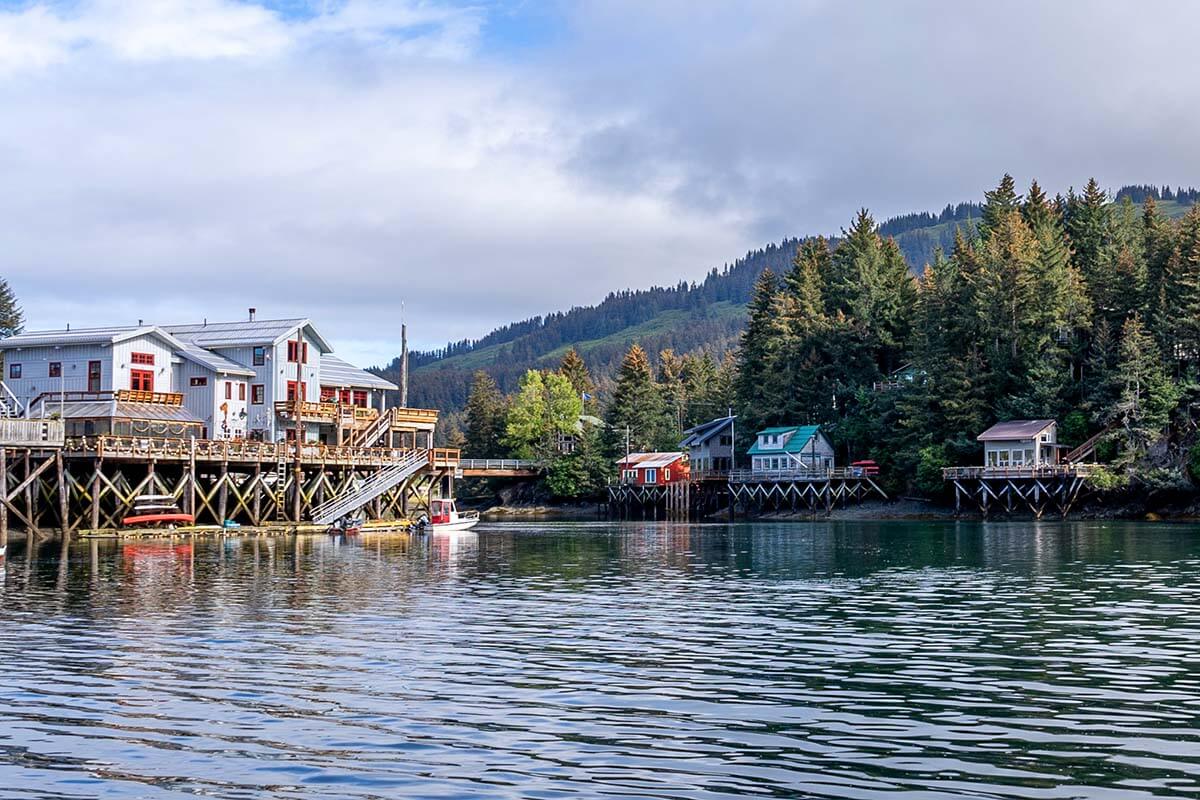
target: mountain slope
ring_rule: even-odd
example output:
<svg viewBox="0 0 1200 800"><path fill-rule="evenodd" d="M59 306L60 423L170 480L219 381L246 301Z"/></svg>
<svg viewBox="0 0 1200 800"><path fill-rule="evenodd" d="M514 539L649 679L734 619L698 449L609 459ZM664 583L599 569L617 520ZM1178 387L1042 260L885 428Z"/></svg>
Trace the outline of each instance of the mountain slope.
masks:
<svg viewBox="0 0 1200 800"><path fill-rule="evenodd" d="M756 250L721 269L712 269L701 282L612 293L599 304L541 316L503 326L476 341L453 342L440 350L410 354L410 405L456 411L465 405L472 374L480 368L490 373L504 392L512 392L527 368L554 368L566 349L573 346L582 354L602 393L629 345L637 340L652 356L669 347L679 354L706 350L717 360L736 345L745 320L745 309L755 281L766 267L780 274L788 269L800 239L792 238ZM879 226L880 234L893 237L915 272L931 259L936 249L950 250L956 229L972 229L980 214L978 203L950 204L938 214L923 212L889 219ZM1200 195L1196 190L1169 191L1147 186L1123 187L1115 197L1141 203L1148 192L1162 198L1159 209L1171 216L1181 216ZM396 383L399 378L399 359L377 372Z"/></svg>

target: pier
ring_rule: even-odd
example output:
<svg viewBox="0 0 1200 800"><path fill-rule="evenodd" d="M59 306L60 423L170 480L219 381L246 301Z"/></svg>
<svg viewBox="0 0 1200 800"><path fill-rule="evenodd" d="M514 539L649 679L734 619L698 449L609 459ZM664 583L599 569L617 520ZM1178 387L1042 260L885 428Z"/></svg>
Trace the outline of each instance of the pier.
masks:
<svg viewBox="0 0 1200 800"><path fill-rule="evenodd" d="M1047 512L1057 513L1065 518L1077 501L1090 490L1086 479L1099 467L1093 464L1067 463L1054 465L955 467L943 469L943 479L954 487L956 513L961 514L965 505L978 510L985 518L992 512L1014 513L1018 511L1032 513L1035 519L1040 519Z"/></svg>

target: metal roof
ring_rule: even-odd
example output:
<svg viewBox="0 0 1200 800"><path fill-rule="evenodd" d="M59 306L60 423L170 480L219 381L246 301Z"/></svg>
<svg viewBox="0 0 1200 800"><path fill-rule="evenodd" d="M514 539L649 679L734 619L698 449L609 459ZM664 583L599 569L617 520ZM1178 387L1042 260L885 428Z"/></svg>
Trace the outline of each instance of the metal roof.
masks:
<svg viewBox="0 0 1200 800"><path fill-rule="evenodd" d="M1055 424L1055 420L1049 419L1040 419L1038 420L1013 420L995 424L977 437L977 441L1014 440L1034 439L1047 428Z"/></svg>
<svg viewBox="0 0 1200 800"><path fill-rule="evenodd" d="M804 426L784 426L767 428L757 432L756 436L784 434L791 432L792 434L783 444L775 446L768 445L760 447L757 439L748 451L748 455L788 453L801 453L812 439L820 432L820 426L814 425Z"/></svg>
<svg viewBox="0 0 1200 800"><path fill-rule="evenodd" d="M180 343L160 326L118 326L53 330L31 331L0 339L0 350L26 347L59 346L104 343L111 343L146 335L155 335L174 346Z"/></svg>
<svg viewBox="0 0 1200 800"><path fill-rule="evenodd" d="M347 362L332 354L322 354L320 365L320 383L324 386L351 387L364 387L388 390L395 390L399 388L394 384L378 376L361 369Z"/></svg>
<svg viewBox="0 0 1200 800"><path fill-rule="evenodd" d="M315 329L307 318L268 320L245 320L234 322L208 322L162 326L170 333L205 348L273 344L289 336L299 328L304 328L316 340L324 354L332 351L332 347Z"/></svg>
<svg viewBox="0 0 1200 800"><path fill-rule="evenodd" d="M218 354L187 341L180 341L181 346L177 350L179 355L187 359L218 373L239 375L253 377L256 373L251 369L242 366Z"/></svg>
<svg viewBox="0 0 1200 800"><path fill-rule="evenodd" d="M667 467L684 457L683 452L652 452L650 453L632 453L625 457L617 460L617 464L624 465L628 468L656 468Z"/></svg>
<svg viewBox="0 0 1200 800"><path fill-rule="evenodd" d="M87 400L62 404L63 418L70 419L109 418L198 423L202 422L183 406L178 406L154 403L119 402L108 400Z"/></svg>
<svg viewBox="0 0 1200 800"><path fill-rule="evenodd" d="M728 427L736 417L731 415L694 426L684 431L685 437L679 445L682 449L701 444Z"/></svg>

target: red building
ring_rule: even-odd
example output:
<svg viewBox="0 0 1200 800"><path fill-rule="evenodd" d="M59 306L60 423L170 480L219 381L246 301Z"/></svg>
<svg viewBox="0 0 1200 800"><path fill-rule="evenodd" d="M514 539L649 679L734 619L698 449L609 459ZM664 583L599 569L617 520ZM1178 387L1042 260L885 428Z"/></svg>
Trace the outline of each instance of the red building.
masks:
<svg viewBox="0 0 1200 800"><path fill-rule="evenodd" d="M654 452L631 454L617 462L620 473L621 484L644 486L660 486L687 481L689 477L689 468L686 454L679 452Z"/></svg>

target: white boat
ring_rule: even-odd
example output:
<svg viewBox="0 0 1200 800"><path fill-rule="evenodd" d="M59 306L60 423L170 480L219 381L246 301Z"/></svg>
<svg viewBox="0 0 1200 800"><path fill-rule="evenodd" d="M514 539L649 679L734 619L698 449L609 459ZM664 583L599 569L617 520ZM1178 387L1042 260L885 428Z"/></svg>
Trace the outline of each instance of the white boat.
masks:
<svg viewBox="0 0 1200 800"><path fill-rule="evenodd" d="M454 499L431 500L429 518L422 521L422 526L425 531L431 533L440 533L466 531L478 524L480 515L476 511L458 512Z"/></svg>

